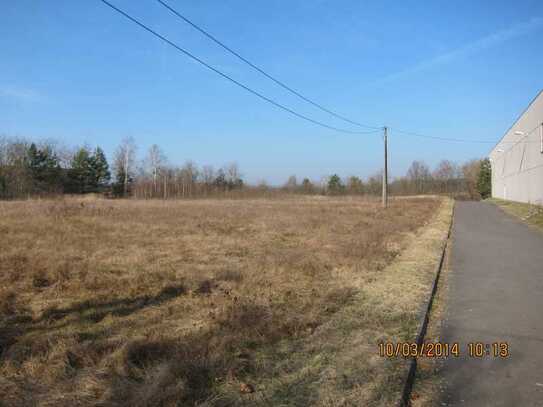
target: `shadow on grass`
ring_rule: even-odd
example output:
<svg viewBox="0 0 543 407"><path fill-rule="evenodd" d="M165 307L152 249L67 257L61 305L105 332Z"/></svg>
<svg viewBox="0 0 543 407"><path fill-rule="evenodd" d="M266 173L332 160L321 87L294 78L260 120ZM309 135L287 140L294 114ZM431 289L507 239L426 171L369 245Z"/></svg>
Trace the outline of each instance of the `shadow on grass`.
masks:
<svg viewBox="0 0 543 407"><path fill-rule="evenodd" d="M17 343L18 338L34 331L46 331L57 330L77 322L98 323L108 315L124 317L150 306L156 306L186 293L186 288L182 285L171 285L164 288L155 296L145 295L132 298L125 298L104 302L93 300L82 301L66 308L49 308L38 319L34 319L26 312L19 313L3 318L0 324L0 355L2 359L11 346ZM53 322L59 321L70 316L76 316L63 323L52 326Z"/></svg>
<svg viewBox="0 0 543 407"><path fill-rule="evenodd" d="M186 293L186 288L182 285L168 286L164 288L155 296L145 295L132 298L124 298L106 302L102 302L94 300L89 300L78 303L66 308L51 308L45 311L41 317L35 323L54 321L62 319L70 315L75 314L80 315L80 319L92 322L99 322L106 316L110 314L114 316L127 316L137 311L149 306L156 306Z"/></svg>
<svg viewBox="0 0 543 407"><path fill-rule="evenodd" d="M79 404L83 394L103 395L103 405L129 405L140 406L163 405L209 405L218 406L250 404L255 401L255 395L240 393L240 383L255 383L260 375L259 366L263 359L271 360L278 357L274 344L285 339L298 340L308 336L326 319L346 304L354 293L349 290L332 290L324 297L337 303L335 307L325 306L318 315L293 314L289 308L277 306L265 306L250 297L234 300L216 316L206 329L174 337L163 333L138 339L131 339L129 334L111 336L111 331L93 323L108 314L122 317L116 322L120 327L124 322L122 318L145 307L161 304L185 293L184 286L167 287L154 296L119 299L106 302L84 301L62 309L50 309L38 319L12 324L12 342L2 354L0 360L12 364L18 374L28 360L35 360L39 369L46 369L58 388L69 389L61 393L52 391L46 385L42 391L32 395L32 402L61 406ZM313 376L295 385L278 389L272 398L282 400L294 397L301 403L310 402L314 395ZM40 379L28 377L29 383L42 380L39 374Z"/></svg>

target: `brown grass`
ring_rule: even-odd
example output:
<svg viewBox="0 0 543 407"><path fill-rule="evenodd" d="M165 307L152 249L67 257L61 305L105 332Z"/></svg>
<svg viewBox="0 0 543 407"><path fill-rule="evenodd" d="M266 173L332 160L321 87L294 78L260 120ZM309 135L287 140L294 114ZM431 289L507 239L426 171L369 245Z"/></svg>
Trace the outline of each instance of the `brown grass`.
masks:
<svg viewBox="0 0 543 407"><path fill-rule="evenodd" d="M208 200L179 202L76 200L0 202L0 317L1 343L0 392L6 405L97 406L206 405L332 405L366 403L381 405L388 370L397 367L373 359L375 340L399 335L410 336L422 298L403 297L402 290L415 285L415 294L424 293L429 280L424 273L399 280L400 271L390 269L421 226L431 222L441 201L430 198L394 200L386 212L376 202L347 198L296 198L277 200ZM339 345L345 339L358 341L345 350ZM345 364L345 375L335 377L339 362Z"/></svg>

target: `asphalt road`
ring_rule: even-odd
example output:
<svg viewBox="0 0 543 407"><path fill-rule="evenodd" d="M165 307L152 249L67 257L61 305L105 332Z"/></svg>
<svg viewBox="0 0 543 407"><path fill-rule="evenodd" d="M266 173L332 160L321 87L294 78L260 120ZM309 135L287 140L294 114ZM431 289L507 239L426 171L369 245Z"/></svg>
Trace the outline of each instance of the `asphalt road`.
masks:
<svg viewBox="0 0 543 407"><path fill-rule="evenodd" d="M461 354L460 358L446 358L440 372L445 381L440 406L543 406L543 233L531 228L492 204L480 202L456 202L449 279L448 303L443 332L443 341L448 343L459 342ZM469 342L478 342L490 345L490 354L480 358L467 356ZM506 358L493 357L492 343L508 342L510 355Z"/></svg>

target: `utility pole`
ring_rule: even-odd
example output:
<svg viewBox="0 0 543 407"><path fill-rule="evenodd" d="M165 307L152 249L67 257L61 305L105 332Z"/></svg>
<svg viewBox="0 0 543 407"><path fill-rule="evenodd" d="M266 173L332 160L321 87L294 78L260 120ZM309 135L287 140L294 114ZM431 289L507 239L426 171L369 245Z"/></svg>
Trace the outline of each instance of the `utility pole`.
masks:
<svg viewBox="0 0 543 407"><path fill-rule="evenodd" d="M387 140L387 136L388 128L383 126L384 136L383 134L384 142L384 166L383 170L382 189L382 207L387 209L388 203L388 163Z"/></svg>

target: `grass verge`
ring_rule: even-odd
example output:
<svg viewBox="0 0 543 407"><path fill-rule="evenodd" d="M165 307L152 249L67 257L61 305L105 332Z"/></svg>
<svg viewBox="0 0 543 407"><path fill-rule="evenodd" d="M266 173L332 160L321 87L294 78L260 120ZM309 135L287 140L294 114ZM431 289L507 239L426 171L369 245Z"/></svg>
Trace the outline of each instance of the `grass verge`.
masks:
<svg viewBox="0 0 543 407"><path fill-rule="evenodd" d="M525 222L543 231L543 206L518 202L503 200L495 198L491 198L486 201L493 203L505 211L521 219Z"/></svg>
<svg viewBox="0 0 543 407"><path fill-rule="evenodd" d="M444 360L440 358L418 358L417 369L411 396L411 407L431 407L439 405L443 380L440 374L440 370ZM453 242L449 241L436 293L430 314L429 321L425 338L425 343L443 343L442 334L442 324L444 319L449 290L450 254L452 248Z"/></svg>

